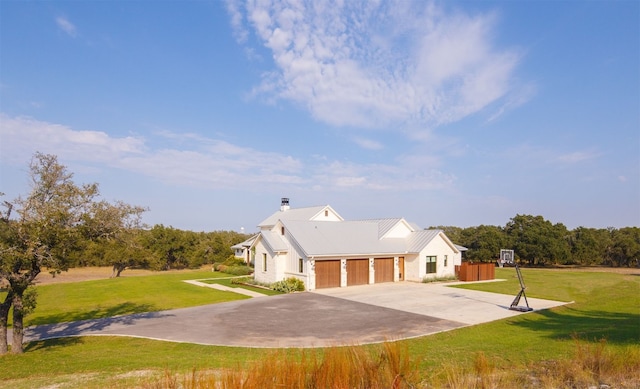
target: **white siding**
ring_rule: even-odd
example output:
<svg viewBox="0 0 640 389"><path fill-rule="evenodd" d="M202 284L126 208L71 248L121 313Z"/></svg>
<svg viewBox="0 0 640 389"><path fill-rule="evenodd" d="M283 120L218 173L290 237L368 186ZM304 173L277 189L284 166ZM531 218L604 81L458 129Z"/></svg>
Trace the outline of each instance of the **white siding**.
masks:
<svg viewBox="0 0 640 389"><path fill-rule="evenodd" d="M456 252L440 235L435 238L420 252L418 261L420 280L426 278L439 278L453 276L455 275L455 258ZM426 260L427 256L436 256L436 273L426 274ZM445 255L447 256L447 266L444 265Z"/></svg>
<svg viewBox="0 0 640 389"><path fill-rule="evenodd" d="M313 216L310 220L317 221L340 221L343 219L330 207L328 206L323 209L317 214Z"/></svg>
<svg viewBox="0 0 640 389"><path fill-rule="evenodd" d="M414 281L418 282L422 281L420 269L420 259L418 255L405 255L405 281Z"/></svg>
<svg viewBox="0 0 640 389"><path fill-rule="evenodd" d="M409 225L403 220L401 220L384 235L385 238L404 238L409 234L412 232L412 231Z"/></svg>
<svg viewBox="0 0 640 389"><path fill-rule="evenodd" d="M255 246L255 259L254 276L257 281L265 283L272 283L280 280L284 278L284 265L285 259L282 255L278 255L270 251L267 246L263 244L262 240L259 240ZM264 269L264 258L266 254L267 270Z"/></svg>

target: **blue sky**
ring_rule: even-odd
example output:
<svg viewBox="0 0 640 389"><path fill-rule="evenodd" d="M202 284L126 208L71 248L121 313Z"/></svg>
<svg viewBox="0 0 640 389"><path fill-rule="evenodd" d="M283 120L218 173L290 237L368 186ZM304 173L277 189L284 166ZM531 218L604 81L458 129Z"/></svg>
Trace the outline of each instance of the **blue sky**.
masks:
<svg viewBox="0 0 640 389"><path fill-rule="evenodd" d="M640 226L640 1L385 1L228 1L116 1L110 2L0 1L0 190L7 200L28 192L27 165L34 151L56 154L80 182L99 182L103 198L150 207L144 222L200 231L231 230L253 232L260 221L279 208L281 197L289 197L293 208L329 204L347 219L403 217L424 227L439 225L503 225L516 214L533 214L570 227Z"/></svg>

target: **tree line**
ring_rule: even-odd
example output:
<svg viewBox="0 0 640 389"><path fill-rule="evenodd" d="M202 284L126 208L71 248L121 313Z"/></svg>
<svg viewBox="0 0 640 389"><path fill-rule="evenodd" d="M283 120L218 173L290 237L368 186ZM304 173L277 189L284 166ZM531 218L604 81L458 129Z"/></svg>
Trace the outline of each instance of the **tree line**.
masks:
<svg viewBox="0 0 640 389"><path fill-rule="evenodd" d="M491 262L498 260L501 249L513 249L516 261L529 266L545 266L568 265L625 267L640 266L640 227L608 228L594 228L580 227L570 230L562 223L554 224L540 216L524 215L518 214L507 222L505 226L483 225L465 228L450 226L439 226L452 241L469 249L464 255L468 261Z"/></svg>
<svg viewBox="0 0 640 389"><path fill-rule="evenodd" d="M118 240L86 240L80 249L70 255L69 262L70 267L99 266L113 266L114 272L112 276L118 276L127 268L133 267L157 270L196 268L206 264L221 263L228 261L233 255L232 246L247 239L248 235L230 231L198 232L177 229L160 224L146 229L141 228L127 230L124 237Z"/></svg>

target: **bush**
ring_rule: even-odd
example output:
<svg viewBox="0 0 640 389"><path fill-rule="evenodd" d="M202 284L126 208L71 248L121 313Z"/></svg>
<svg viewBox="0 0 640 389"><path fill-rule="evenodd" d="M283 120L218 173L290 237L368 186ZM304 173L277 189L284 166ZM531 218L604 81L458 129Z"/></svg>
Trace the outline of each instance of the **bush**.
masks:
<svg viewBox="0 0 640 389"><path fill-rule="evenodd" d="M230 280L231 284L237 285L241 285L250 283L251 279L252 278L246 277L242 277L244 278L234 278Z"/></svg>
<svg viewBox="0 0 640 389"><path fill-rule="evenodd" d="M296 278L291 277L281 281L276 282L271 285L271 289L281 292L285 293L289 293L299 291L304 291L305 289L304 282Z"/></svg>
<svg viewBox="0 0 640 389"><path fill-rule="evenodd" d="M235 265L229 266L221 264L219 265L215 265L214 267L216 271L222 272L227 274L239 276L248 275L252 274L254 270L252 267L244 265Z"/></svg>
<svg viewBox="0 0 640 389"><path fill-rule="evenodd" d="M252 267L244 265L240 266L231 266L227 269L226 273L239 276L249 275L253 274L254 270Z"/></svg>

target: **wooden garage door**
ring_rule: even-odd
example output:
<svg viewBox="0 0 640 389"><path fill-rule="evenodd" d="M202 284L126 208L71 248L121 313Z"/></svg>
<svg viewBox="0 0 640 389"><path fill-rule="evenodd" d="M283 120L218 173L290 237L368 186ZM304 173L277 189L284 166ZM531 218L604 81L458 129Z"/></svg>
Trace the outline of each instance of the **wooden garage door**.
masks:
<svg viewBox="0 0 640 389"><path fill-rule="evenodd" d="M375 278L375 283L390 282L394 281L394 258L377 258L374 260Z"/></svg>
<svg viewBox="0 0 640 389"><path fill-rule="evenodd" d="M336 287L340 287L340 261L339 260L335 261L315 261L316 285L317 289L323 288Z"/></svg>
<svg viewBox="0 0 640 389"><path fill-rule="evenodd" d="M347 286L369 284L369 259L348 259L347 262Z"/></svg>

